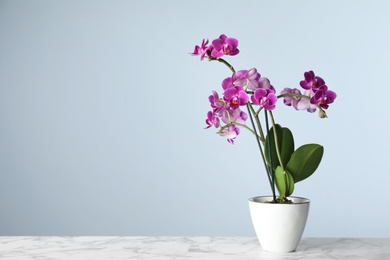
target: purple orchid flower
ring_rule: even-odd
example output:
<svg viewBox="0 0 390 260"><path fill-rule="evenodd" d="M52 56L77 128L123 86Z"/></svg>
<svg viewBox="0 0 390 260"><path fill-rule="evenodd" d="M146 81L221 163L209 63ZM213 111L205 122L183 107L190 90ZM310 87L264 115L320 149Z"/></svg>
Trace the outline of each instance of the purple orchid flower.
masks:
<svg viewBox="0 0 390 260"><path fill-rule="evenodd" d="M318 104L321 108L326 109L329 107L329 104L333 103L336 97L337 97L336 93L328 89L326 85L324 85L319 89L317 90L310 100L310 103L314 104Z"/></svg>
<svg viewBox="0 0 390 260"><path fill-rule="evenodd" d="M236 109L240 106L246 105L246 104L249 100L248 94L246 93L242 87L232 87L234 88L229 88L225 90L224 95L224 100L229 104L231 108Z"/></svg>
<svg viewBox="0 0 390 260"><path fill-rule="evenodd" d="M312 113L316 111L317 107L317 105L313 104L311 104L309 99L305 98L301 98L297 103L296 108L298 110L306 110L308 112Z"/></svg>
<svg viewBox="0 0 390 260"><path fill-rule="evenodd" d="M234 140L239 134L240 133L240 129L234 125L232 125L228 127L223 129L219 132L220 136L227 137L227 141L232 144L234 144Z"/></svg>
<svg viewBox="0 0 390 260"><path fill-rule="evenodd" d="M304 73L304 80L300 81L300 86L306 90L308 90L312 89L314 92L323 85L325 85L325 81L320 77L319 76L315 76L315 74L313 71L309 71Z"/></svg>
<svg viewBox="0 0 390 260"><path fill-rule="evenodd" d="M270 84L270 80L268 78L264 77L260 77L259 82L259 88L264 89L268 89L274 93L276 93L276 91L274 87Z"/></svg>
<svg viewBox="0 0 390 260"><path fill-rule="evenodd" d="M210 48L210 46L208 46L208 42L209 43L208 39L203 39L202 42L201 46L196 45L193 52L191 54L194 56L200 56L200 60L203 60L205 56L209 56L206 54L209 52Z"/></svg>
<svg viewBox="0 0 390 260"><path fill-rule="evenodd" d="M277 99L276 95L274 94L272 90L268 89L256 89L254 93L251 97L252 102L255 104L260 106L266 109L267 110L274 110L276 105Z"/></svg>
<svg viewBox="0 0 390 260"><path fill-rule="evenodd" d="M248 117L247 113L244 112L239 109L227 109L223 114L221 120L226 124L235 123L243 125L245 125L246 121Z"/></svg>
<svg viewBox="0 0 390 260"><path fill-rule="evenodd" d="M217 113L221 113L225 110L227 105L225 101L221 99L216 91L212 91L212 95L209 96L209 100L210 104L213 109L213 112Z"/></svg>
<svg viewBox="0 0 390 260"><path fill-rule="evenodd" d="M259 80L261 76L257 71L256 68L253 68L249 70L240 70L233 74L232 79L233 85L237 86L246 87L251 90L255 90L255 89L259 88Z"/></svg>
<svg viewBox="0 0 390 260"><path fill-rule="evenodd" d="M215 58L218 58L223 56L224 55L228 55L233 56L238 54L239 53L239 49L237 49L238 44L238 40L234 38L230 38L223 34L221 34L219 38L212 41L213 49L211 52L211 56Z"/></svg>
<svg viewBox="0 0 390 260"><path fill-rule="evenodd" d="M303 95L302 94L300 90L296 88L293 89L289 88L284 88L281 92L282 96L284 94L290 94L292 95L284 96L284 103L285 105L294 107L297 110L306 110L310 106L309 99L307 98L302 98Z"/></svg>
<svg viewBox="0 0 390 260"><path fill-rule="evenodd" d="M232 79L232 77L229 77L225 78L222 82L222 86L223 90L227 90L226 89L234 87Z"/></svg>
<svg viewBox="0 0 390 260"><path fill-rule="evenodd" d="M215 112L211 111L210 110L207 114L207 118L206 121L207 127L206 125L205 129L211 128L209 127L213 126L217 128L220 126L219 119L216 115Z"/></svg>

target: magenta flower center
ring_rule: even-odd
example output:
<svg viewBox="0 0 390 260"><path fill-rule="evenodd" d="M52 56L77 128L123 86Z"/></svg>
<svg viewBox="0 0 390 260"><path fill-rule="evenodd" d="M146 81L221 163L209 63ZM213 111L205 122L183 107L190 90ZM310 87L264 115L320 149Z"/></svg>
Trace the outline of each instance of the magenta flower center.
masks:
<svg viewBox="0 0 390 260"><path fill-rule="evenodd" d="M230 102L233 107L238 107L239 105L239 99L237 97L233 97L235 98L232 98L231 102Z"/></svg>

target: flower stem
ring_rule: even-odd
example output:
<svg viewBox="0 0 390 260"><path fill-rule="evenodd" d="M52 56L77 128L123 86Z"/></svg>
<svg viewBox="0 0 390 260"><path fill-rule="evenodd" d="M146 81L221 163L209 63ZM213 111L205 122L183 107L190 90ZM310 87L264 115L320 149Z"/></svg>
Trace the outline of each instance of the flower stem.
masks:
<svg viewBox="0 0 390 260"><path fill-rule="evenodd" d="M258 117L258 112L255 111L253 107L249 102L248 105L249 103L248 107L250 108L250 113L251 111L255 119L257 124L257 128L259 132L259 137L263 144L264 146L265 140L264 135L259 118Z"/></svg>
<svg viewBox="0 0 390 260"><path fill-rule="evenodd" d="M271 172L271 187L273 195L273 201L276 202L275 185L275 173L273 169L273 163L271 149L270 141L269 128L267 111L265 111L265 118L267 134L268 138L267 139L268 148L269 160L270 164L269 168ZM276 132L276 129L274 129L274 132Z"/></svg>
<svg viewBox="0 0 390 260"><path fill-rule="evenodd" d="M221 126L220 131L216 133L221 133L223 129L230 127L232 125L234 125L242 127L246 129L252 133L253 135L257 135L256 132L249 127L243 124L242 124L235 122L229 122L231 123L224 125L226 126ZM258 138L260 138L259 136Z"/></svg>
<svg viewBox="0 0 390 260"><path fill-rule="evenodd" d="M274 198L276 198L275 195L275 191L273 187L273 179L266 162L265 156L261 145L253 119L253 117L252 112L251 112L249 103L247 103L247 107L249 114L250 120L252 124L256 139L260 152L265 168L269 181L273 194Z"/></svg>
<svg viewBox="0 0 390 260"><path fill-rule="evenodd" d="M221 58L209 58L210 61L215 60L220 62L224 64L234 73L235 71L232 65L230 64L225 60Z"/></svg>
<svg viewBox="0 0 390 260"><path fill-rule="evenodd" d="M288 97L294 97L301 98L310 99L310 97L309 96L293 93L283 93L285 94L281 94L277 96L278 100L279 98Z"/></svg>
<svg viewBox="0 0 390 260"><path fill-rule="evenodd" d="M281 158L279 146L278 139L276 131L275 122L272 111L269 111L272 123L274 130L274 136L276 152L279 162L280 166L281 166L282 170L284 170L284 166L282 161Z"/></svg>

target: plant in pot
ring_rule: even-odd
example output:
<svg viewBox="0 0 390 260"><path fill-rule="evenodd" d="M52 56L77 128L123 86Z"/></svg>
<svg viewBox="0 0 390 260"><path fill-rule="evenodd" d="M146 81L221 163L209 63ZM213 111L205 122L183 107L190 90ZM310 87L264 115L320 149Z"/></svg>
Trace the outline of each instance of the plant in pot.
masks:
<svg viewBox="0 0 390 260"><path fill-rule="evenodd" d="M253 225L260 243L263 249L272 252L290 252L295 250L302 236L307 219L310 201L305 198L291 196L296 183L306 179L314 173L320 164L324 150L323 146L314 143L306 144L295 148L293 133L286 127L282 126L276 122L273 112L279 99L283 99L283 103L298 110L305 110L311 113L318 111L319 118L327 118L325 111L336 98L336 93L328 89L324 80L312 71L304 72L304 79L299 82L301 89L295 88L285 88L278 94L268 78L262 77L256 68L236 71L233 66L222 56L234 56L239 54L238 41L223 34L210 42L204 38L200 46L196 45L192 55L199 56L201 60L218 61L230 68L231 75L222 81L222 95L213 90L209 98L211 109L207 114L206 129L213 127L218 128L217 134L226 138L229 143L233 144L241 129L245 129L252 133L258 146L266 175L273 195L249 198L249 206Z"/></svg>

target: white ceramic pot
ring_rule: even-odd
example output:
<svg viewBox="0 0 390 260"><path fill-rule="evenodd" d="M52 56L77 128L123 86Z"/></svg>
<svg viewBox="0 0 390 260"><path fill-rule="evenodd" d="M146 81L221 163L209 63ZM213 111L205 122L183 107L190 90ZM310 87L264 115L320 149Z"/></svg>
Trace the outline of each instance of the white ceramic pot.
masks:
<svg viewBox="0 0 390 260"><path fill-rule="evenodd" d="M249 207L252 220L255 231L261 246L265 251L283 253L295 251L301 239L307 220L309 210L310 200L305 198L295 197L288 197L294 203L290 204L285 204L265 203L273 200L272 196L257 196L249 199Z"/></svg>

